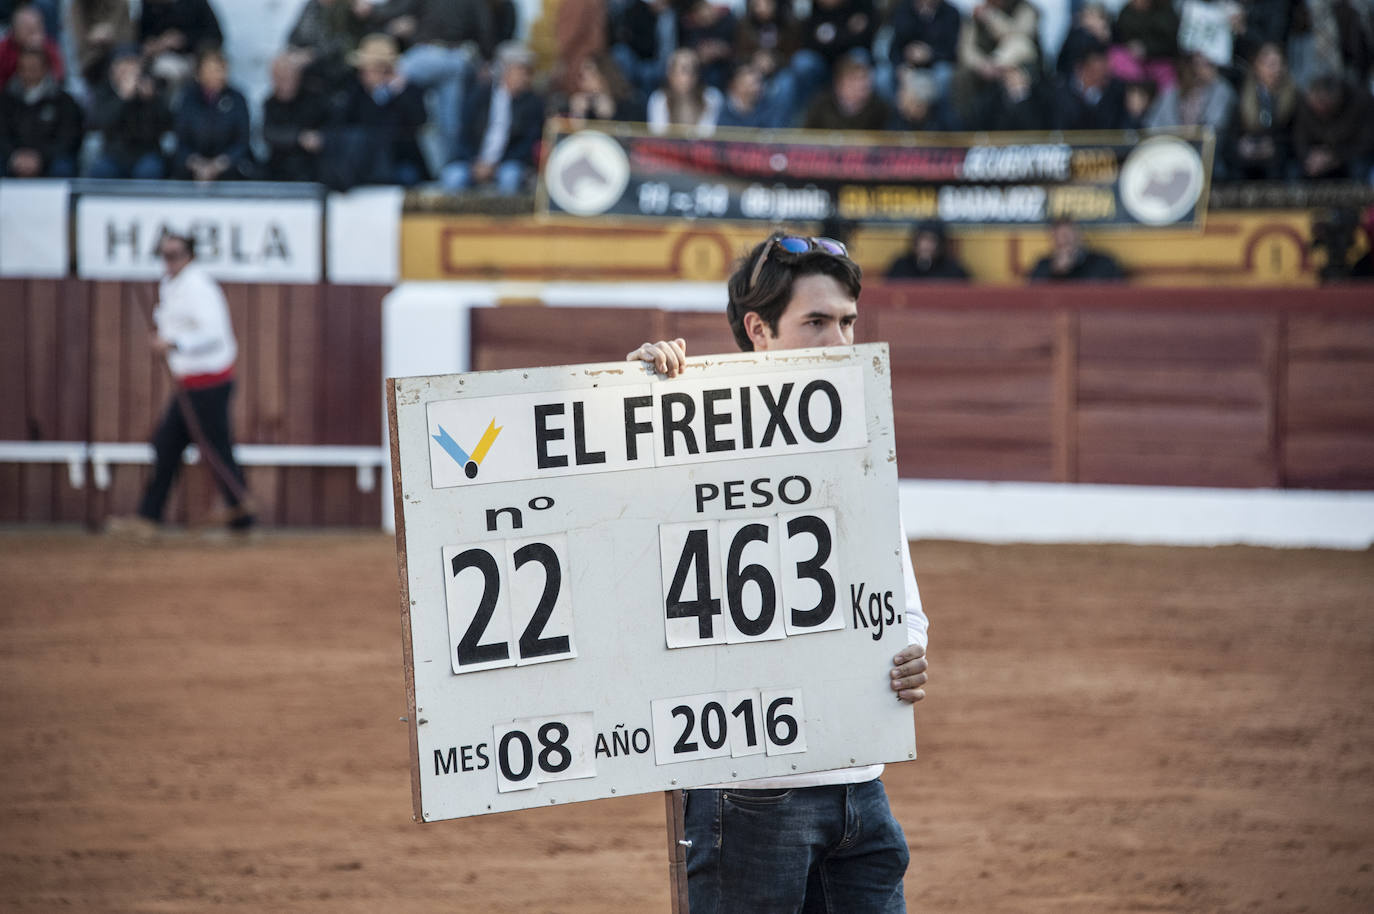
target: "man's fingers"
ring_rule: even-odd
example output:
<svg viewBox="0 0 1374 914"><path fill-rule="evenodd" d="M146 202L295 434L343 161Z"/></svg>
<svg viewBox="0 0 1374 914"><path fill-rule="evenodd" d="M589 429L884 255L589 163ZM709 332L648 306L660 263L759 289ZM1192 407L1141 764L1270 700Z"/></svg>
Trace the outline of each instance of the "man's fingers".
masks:
<svg viewBox="0 0 1374 914"><path fill-rule="evenodd" d="M898 693L899 700L909 703L914 703L925 699L925 692L921 689L903 691Z"/></svg>
<svg viewBox="0 0 1374 914"><path fill-rule="evenodd" d="M926 652L925 647L917 644L912 644L903 648L894 656L893 663L899 666L910 661L924 657Z"/></svg>
<svg viewBox="0 0 1374 914"><path fill-rule="evenodd" d="M671 341L647 342L626 355L626 359L631 361L638 360L651 363L655 371L668 377L674 377L686 368L686 341L680 338Z"/></svg>

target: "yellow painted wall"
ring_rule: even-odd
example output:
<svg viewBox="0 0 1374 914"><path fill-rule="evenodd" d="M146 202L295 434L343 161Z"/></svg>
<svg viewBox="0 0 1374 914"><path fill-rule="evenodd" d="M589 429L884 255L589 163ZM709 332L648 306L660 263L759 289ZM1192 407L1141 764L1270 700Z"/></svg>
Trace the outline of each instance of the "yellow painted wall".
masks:
<svg viewBox="0 0 1374 914"><path fill-rule="evenodd" d="M727 277L733 261L763 236L762 226L684 222L616 224L576 220L412 214L403 218L401 270L405 280L460 280L719 281ZM1320 262L1307 251L1311 217L1305 210L1212 212L1203 231L1115 230L1087 234L1089 244L1113 254L1130 270L1134 283L1148 285L1209 285L1314 286ZM978 282L1019 286L1037 259L1049 249L1047 230L961 231L951 235L959 255ZM852 238L851 251L870 277L880 276L907 243L904 229L862 229Z"/></svg>

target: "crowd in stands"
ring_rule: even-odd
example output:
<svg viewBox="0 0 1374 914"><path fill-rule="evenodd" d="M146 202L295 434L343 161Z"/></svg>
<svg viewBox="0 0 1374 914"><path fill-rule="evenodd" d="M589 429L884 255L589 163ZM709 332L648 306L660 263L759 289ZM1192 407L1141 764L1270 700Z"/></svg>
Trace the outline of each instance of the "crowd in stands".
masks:
<svg viewBox="0 0 1374 914"><path fill-rule="evenodd" d="M1068 37L1054 54L1040 45L1038 0L981 0L968 15L943 0L810 0L799 17L790 0L743 0L737 10L710 0L560 0L553 25L558 57L542 69L529 49L514 42L517 11L511 0L307 0L271 68L271 93L257 112L236 87L222 48L223 27L207 0L142 0L135 20L127 0L0 0L9 28L0 41L0 156L5 175L134 178L317 180L334 187L438 181L444 188L513 194L529 188L545 117L646 121L655 132L678 128L706 136L721 127L889 131L1107 130L1206 124L1217 132L1216 179L1369 179L1374 160L1374 13L1366 0L1126 0L1114 14L1097 2L1079 3ZM1212 6L1226 18L1231 54L1181 42L1180 6L1186 2Z"/></svg>

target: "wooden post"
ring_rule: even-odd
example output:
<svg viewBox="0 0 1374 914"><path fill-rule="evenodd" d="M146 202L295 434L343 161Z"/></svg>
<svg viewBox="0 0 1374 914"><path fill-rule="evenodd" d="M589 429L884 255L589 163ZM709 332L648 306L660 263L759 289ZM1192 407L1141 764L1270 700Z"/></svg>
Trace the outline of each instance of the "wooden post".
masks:
<svg viewBox="0 0 1374 914"><path fill-rule="evenodd" d="M688 886L687 882L685 833L684 814L684 795L682 790L671 790L664 793L666 812L671 910L672 914L689 914Z"/></svg>

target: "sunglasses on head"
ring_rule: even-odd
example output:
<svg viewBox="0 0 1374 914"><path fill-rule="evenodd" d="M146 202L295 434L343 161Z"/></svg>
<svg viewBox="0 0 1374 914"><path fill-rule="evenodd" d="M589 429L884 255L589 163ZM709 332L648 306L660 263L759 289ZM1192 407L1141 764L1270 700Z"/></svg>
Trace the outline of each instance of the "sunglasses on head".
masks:
<svg viewBox="0 0 1374 914"><path fill-rule="evenodd" d="M773 239L760 254L751 274L747 288L752 289L757 282L763 267L774 248L778 248L790 254L799 255L815 251L841 257L848 257L847 248L843 243L831 238L823 237L781 236Z"/></svg>

